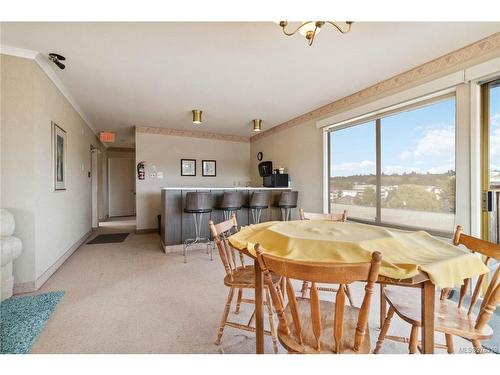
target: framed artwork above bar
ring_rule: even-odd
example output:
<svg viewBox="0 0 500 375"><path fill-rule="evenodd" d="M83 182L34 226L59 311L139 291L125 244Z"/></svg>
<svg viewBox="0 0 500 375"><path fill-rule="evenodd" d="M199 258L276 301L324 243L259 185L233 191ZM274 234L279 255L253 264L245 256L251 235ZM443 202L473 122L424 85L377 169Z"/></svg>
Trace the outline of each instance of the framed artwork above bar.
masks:
<svg viewBox="0 0 500 375"><path fill-rule="evenodd" d="M196 176L196 160L194 159L181 159L181 176Z"/></svg>

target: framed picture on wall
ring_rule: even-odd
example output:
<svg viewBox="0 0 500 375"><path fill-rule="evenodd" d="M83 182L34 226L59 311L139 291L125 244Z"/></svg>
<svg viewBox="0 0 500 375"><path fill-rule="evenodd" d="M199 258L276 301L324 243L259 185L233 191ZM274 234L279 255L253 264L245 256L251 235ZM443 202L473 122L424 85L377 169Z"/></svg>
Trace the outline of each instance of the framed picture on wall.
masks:
<svg viewBox="0 0 500 375"><path fill-rule="evenodd" d="M66 162L67 144L66 131L59 127L56 123L52 122L52 149L53 157L52 155L53 173L54 189L55 191L66 190Z"/></svg>
<svg viewBox="0 0 500 375"><path fill-rule="evenodd" d="M202 160L202 176L209 177L215 177L216 175L216 161L214 160Z"/></svg>
<svg viewBox="0 0 500 375"><path fill-rule="evenodd" d="M196 160L194 159L181 159L181 176L196 176Z"/></svg>

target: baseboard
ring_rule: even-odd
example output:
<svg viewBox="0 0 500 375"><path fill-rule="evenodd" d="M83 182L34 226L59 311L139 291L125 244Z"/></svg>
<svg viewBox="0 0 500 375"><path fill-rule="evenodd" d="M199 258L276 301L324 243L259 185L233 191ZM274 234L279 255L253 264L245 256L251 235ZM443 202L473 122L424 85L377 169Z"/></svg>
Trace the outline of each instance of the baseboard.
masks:
<svg viewBox="0 0 500 375"><path fill-rule="evenodd" d="M150 228L148 229L137 229L135 230L135 234L144 234L157 233L158 231L158 229L156 228Z"/></svg>
<svg viewBox="0 0 500 375"><path fill-rule="evenodd" d="M62 265L91 235L94 231L90 230L75 243L51 266L40 276L34 281L27 282L14 284L14 288L13 290L14 294L19 294L32 292L38 290Z"/></svg>
<svg viewBox="0 0 500 375"><path fill-rule="evenodd" d="M178 245L164 245L163 242L161 244L164 252L166 253L164 254L177 253L181 253L183 250L183 246L182 244Z"/></svg>

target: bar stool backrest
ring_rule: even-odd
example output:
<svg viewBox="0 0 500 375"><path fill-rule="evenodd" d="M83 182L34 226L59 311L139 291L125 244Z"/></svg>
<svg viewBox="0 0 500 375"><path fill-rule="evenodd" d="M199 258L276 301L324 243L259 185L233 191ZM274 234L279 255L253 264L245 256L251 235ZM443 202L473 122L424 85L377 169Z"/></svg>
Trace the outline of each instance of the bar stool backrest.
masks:
<svg viewBox="0 0 500 375"><path fill-rule="evenodd" d="M253 192L251 197L249 206L252 207L268 207L270 202L270 194L263 192L255 191L257 192Z"/></svg>
<svg viewBox="0 0 500 375"><path fill-rule="evenodd" d="M206 210L211 210L212 208L211 200L211 196L209 192L187 192L186 195L185 205L185 209L189 211Z"/></svg>
<svg viewBox="0 0 500 375"><path fill-rule="evenodd" d="M243 197L241 193L239 192L224 192L223 195L221 204L221 208L234 208L241 207L243 203L242 199Z"/></svg>
<svg viewBox="0 0 500 375"><path fill-rule="evenodd" d="M295 207L297 206L298 198L298 191L285 191L281 193L279 201L278 206L284 206Z"/></svg>

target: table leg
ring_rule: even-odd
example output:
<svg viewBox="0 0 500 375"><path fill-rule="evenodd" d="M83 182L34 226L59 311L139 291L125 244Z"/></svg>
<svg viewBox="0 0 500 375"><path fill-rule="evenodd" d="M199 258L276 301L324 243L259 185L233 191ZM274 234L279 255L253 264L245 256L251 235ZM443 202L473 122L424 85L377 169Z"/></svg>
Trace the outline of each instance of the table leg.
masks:
<svg viewBox="0 0 500 375"><path fill-rule="evenodd" d="M422 331L422 350L424 354L434 354L434 333L435 311L435 285L429 280L424 282L421 291L421 309Z"/></svg>
<svg viewBox="0 0 500 375"><path fill-rule="evenodd" d="M263 292L262 288L263 284L263 278L261 269L259 264L257 260L254 261L255 279L255 313L256 335L256 354L264 354L264 337L263 314Z"/></svg>
<svg viewBox="0 0 500 375"><path fill-rule="evenodd" d="M385 299L383 294L383 290L385 286L384 284L380 284L380 321L379 326L380 324L380 329L382 329L383 324L385 320L387 313L387 303Z"/></svg>

